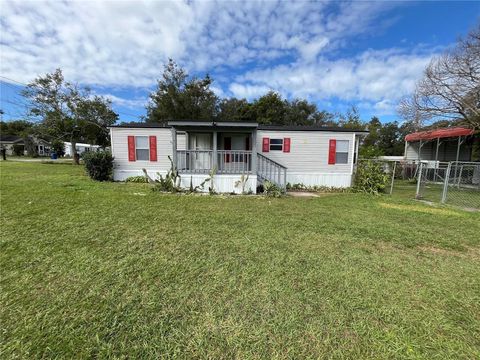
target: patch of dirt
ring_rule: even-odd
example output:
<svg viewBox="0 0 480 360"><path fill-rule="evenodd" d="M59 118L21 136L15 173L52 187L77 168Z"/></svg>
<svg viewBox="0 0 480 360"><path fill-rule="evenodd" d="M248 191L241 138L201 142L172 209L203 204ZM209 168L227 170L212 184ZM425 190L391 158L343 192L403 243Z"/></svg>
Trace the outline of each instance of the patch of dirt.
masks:
<svg viewBox="0 0 480 360"><path fill-rule="evenodd" d="M316 193L308 192L295 191L291 191L293 192L287 192L287 194L292 196L295 197L318 197L320 196Z"/></svg>
<svg viewBox="0 0 480 360"><path fill-rule="evenodd" d="M480 259L480 247L465 246L465 251L454 250L450 249L445 249L432 246L420 246L419 249L424 252L431 253L436 255L447 256L454 256L463 258Z"/></svg>

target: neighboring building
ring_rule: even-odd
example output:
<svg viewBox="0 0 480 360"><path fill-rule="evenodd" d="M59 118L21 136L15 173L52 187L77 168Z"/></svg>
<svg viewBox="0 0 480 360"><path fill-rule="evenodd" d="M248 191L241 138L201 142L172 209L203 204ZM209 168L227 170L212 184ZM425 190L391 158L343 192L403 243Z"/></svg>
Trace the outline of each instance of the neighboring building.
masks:
<svg viewBox="0 0 480 360"><path fill-rule="evenodd" d="M407 135L405 139L405 160L409 160L422 161L420 160L447 162L450 161L472 161L472 155L473 145L475 141L480 141L480 139L474 137L474 130L461 127L454 127L414 133Z"/></svg>
<svg viewBox="0 0 480 360"><path fill-rule="evenodd" d="M131 176L143 175L142 169L146 169L150 176L155 178L158 173L165 175L171 167L168 157L172 159L181 176L181 186L187 188L192 184L196 186L205 180L212 169L215 169L215 189L219 192L241 192L238 183L242 175L249 175L245 189L255 192L258 185L268 180L284 188L286 183L338 187L351 187L354 166L357 158L359 139L368 132L341 128L331 128L304 126L269 126L246 122L218 122L172 121L167 125L140 123L114 126L110 127L112 153L114 157L114 180L122 181Z"/></svg>
<svg viewBox="0 0 480 360"><path fill-rule="evenodd" d="M21 137L14 135L0 135L0 149L5 149L6 151L6 155L10 156L14 155L14 146L19 146L24 147L24 139ZM23 154L23 149L22 152Z"/></svg>
<svg viewBox="0 0 480 360"><path fill-rule="evenodd" d="M97 151L100 149L100 145L94 145L83 143L76 143L76 149L78 154L81 155L85 152L93 151ZM65 142L65 156L73 156L72 151L72 146L71 142Z"/></svg>
<svg viewBox="0 0 480 360"><path fill-rule="evenodd" d="M36 150L36 153L40 156L49 156L51 152L51 144L47 141L43 139L35 137L31 137L32 140Z"/></svg>

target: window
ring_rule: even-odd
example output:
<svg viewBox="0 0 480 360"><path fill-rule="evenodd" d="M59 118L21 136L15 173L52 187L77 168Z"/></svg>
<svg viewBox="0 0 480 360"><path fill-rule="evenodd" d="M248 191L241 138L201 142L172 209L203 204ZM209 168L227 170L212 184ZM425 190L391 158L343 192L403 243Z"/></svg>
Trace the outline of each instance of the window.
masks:
<svg viewBox="0 0 480 360"><path fill-rule="evenodd" d="M270 150L273 151L282 151L283 149L283 139L270 139Z"/></svg>
<svg viewBox="0 0 480 360"><path fill-rule="evenodd" d="M147 136L136 136L135 139L136 156L136 160L142 160L149 161L149 155L150 151L149 146L149 140Z"/></svg>
<svg viewBox="0 0 480 360"><path fill-rule="evenodd" d="M347 164L348 162L348 157L349 141L347 140L337 140L336 142L336 146L335 163L338 164Z"/></svg>

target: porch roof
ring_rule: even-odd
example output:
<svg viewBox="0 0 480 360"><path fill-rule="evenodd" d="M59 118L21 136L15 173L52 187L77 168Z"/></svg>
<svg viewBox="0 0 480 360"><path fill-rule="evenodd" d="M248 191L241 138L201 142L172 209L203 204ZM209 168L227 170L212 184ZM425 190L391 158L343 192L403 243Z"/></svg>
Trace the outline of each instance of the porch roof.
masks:
<svg viewBox="0 0 480 360"><path fill-rule="evenodd" d="M474 130L466 128L460 127L454 127L450 128L444 128L435 130L419 132L408 134L405 138L406 141L410 142L424 140L431 140L440 138L444 138L464 136L470 135L474 134Z"/></svg>

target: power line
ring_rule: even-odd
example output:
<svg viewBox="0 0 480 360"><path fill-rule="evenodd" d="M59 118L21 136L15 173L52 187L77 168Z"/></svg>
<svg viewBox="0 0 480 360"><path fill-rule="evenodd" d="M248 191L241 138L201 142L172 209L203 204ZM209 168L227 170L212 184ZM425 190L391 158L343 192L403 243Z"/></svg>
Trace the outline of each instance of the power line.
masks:
<svg viewBox="0 0 480 360"><path fill-rule="evenodd" d="M15 83L20 84L18 85L12 84L6 81L4 81L0 80L0 84L4 84L8 86L15 87L19 87L20 85L24 86L28 86L29 85L11 78L0 75L0 78L2 78ZM133 117L140 119L141 115L140 115L129 113L122 111L116 111L112 109L114 112L120 115L123 115ZM22 104L22 106L24 105L26 104Z"/></svg>

